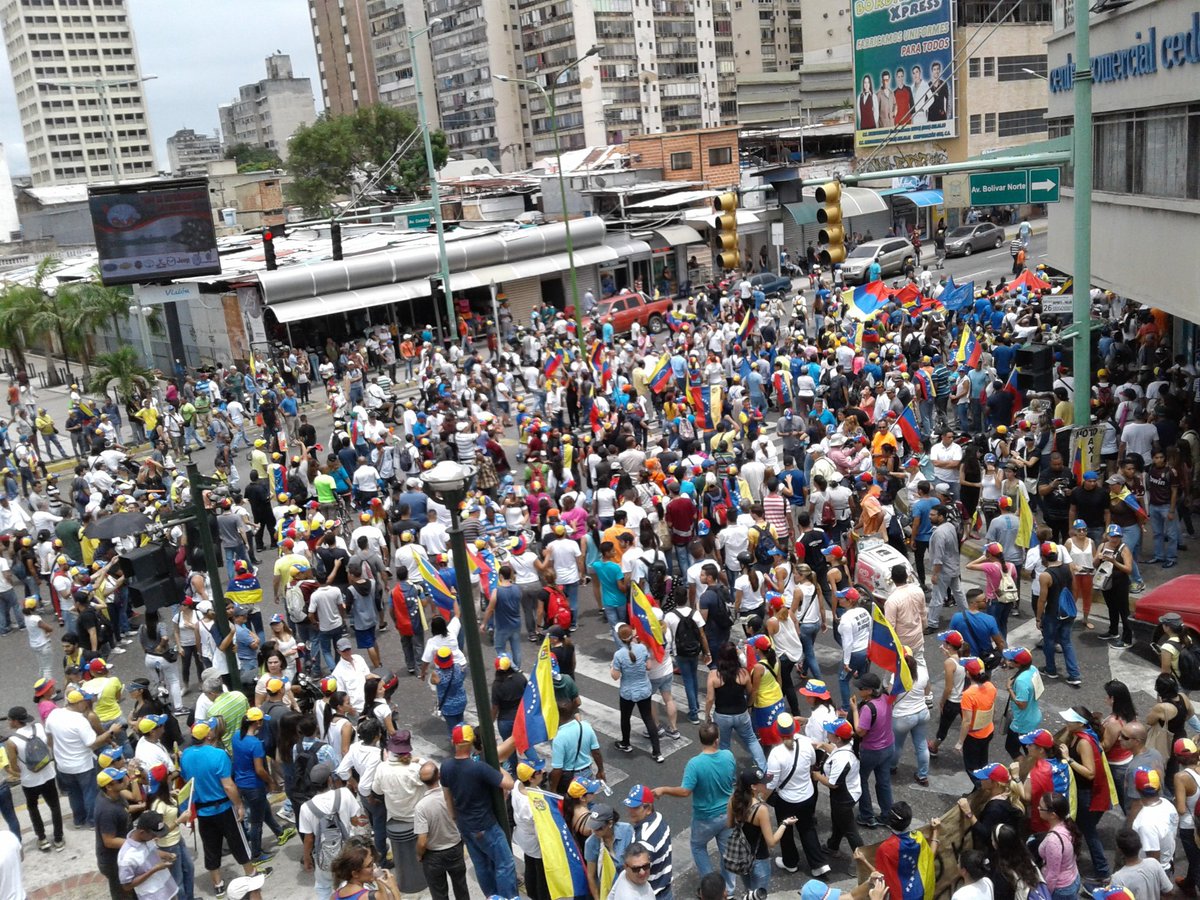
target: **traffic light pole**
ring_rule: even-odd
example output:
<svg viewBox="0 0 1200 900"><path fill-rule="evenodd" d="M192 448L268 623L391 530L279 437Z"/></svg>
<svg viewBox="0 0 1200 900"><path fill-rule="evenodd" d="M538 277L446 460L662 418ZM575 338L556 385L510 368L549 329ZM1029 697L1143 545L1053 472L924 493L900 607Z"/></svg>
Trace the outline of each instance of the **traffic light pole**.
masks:
<svg viewBox="0 0 1200 900"><path fill-rule="evenodd" d="M1073 77L1074 104L1073 143L1074 154L1073 179L1074 246L1072 316L1079 330L1074 339L1072 370L1074 380L1073 417L1076 427L1086 427L1091 421L1090 405L1092 369L1090 328L1085 327L1091 317L1091 225L1093 150L1092 98L1092 75L1090 63L1090 15L1088 3L1075 5L1075 67Z"/></svg>
<svg viewBox="0 0 1200 900"><path fill-rule="evenodd" d="M210 580L211 596L218 632L222 640L229 634L230 627L226 614L222 579L224 575L223 562L218 556L212 535L211 514L204 504L204 490L216 484L213 480L201 476L196 463L188 461L185 468L191 496L192 514L204 556L206 570ZM240 672L233 642L225 652L230 688L235 691L241 689Z"/></svg>

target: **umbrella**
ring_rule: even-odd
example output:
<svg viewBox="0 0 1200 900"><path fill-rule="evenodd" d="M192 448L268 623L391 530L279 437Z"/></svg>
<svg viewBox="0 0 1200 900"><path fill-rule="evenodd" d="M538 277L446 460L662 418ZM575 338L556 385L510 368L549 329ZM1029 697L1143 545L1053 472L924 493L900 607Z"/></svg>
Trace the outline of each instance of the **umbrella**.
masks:
<svg viewBox="0 0 1200 900"><path fill-rule="evenodd" d="M124 512L110 515L100 519L88 526L85 530L85 536L97 540L112 540L118 537L144 533L151 520L140 512Z"/></svg>

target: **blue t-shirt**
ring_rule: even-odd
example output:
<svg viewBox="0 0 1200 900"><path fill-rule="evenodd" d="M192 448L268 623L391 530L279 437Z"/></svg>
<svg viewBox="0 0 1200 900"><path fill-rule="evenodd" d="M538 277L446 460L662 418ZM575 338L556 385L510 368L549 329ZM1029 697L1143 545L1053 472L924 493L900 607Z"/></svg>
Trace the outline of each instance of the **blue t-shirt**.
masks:
<svg viewBox="0 0 1200 900"><path fill-rule="evenodd" d="M614 334L614 328L611 322L605 322L602 326L602 338L605 345L612 345Z"/></svg>
<svg viewBox="0 0 1200 900"><path fill-rule="evenodd" d="M592 571L601 585L603 605L609 607L619 607L624 608L626 604L626 596L624 591L620 589L619 582L624 575L619 564L611 561L601 560L593 564Z"/></svg>
<svg viewBox="0 0 1200 900"><path fill-rule="evenodd" d="M257 650L251 646L255 638L254 632L244 624L236 625L235 639L236 656L242 668L257 665Z"/></svg>
<svg viewBox="0 0 1200 900"><path fill-rule="evenodd" d="M620 673L619 692L620 697L626 700L637 701L649 698L653 694L646 665L648 654L646 647L637 643L632 643L627 647L623 646L616 650L613 657L612 667Z"/></svg>
<svg viewBox="0 0 1200 900"><path fill-rule="evenodd" d="M697 820L715 818L725 815L736 772L736 762L731 750L725 749L712 753L701 753L689 760L684 771L682 786L692 791L693 818Z"/></svg>
<svg viewBox="0 0 1200 900"><path fill-rule="evenodd" d="M519 630L521 623L521 589L515 585L499 585L496 595L496 607L492 621L496 629Z"/></svg>
<svg viewBox="0 0 1200 900"><path fill-rule="evenodd" d="M279 409L288 416L295 417L298 413L298 403L295 397L286 396L279 402Z"/></svg>
<svg viewBox="0 0 1200 900"><path fill-rule="evenodd" d="M194 781L193 793L197 815L201 817L214 816L232 808L221 779L231 777L232 765L229 755L220 747L209 744L189 746L183 753L179 762L183 779Z"/></svg>
<svg viewBox="0 0 1200 900"><path fill-rule="evenodd" d="M803 506L805 503L805 498L803 490L807 485L807 480L800 469L793 468L785 470L780 474L779 478L780 484L788 484L791 478L790 485L793 493L789 500L791 506Z"/></svg>
<svg viewBox="0 0 1200 900"><path fill-rule="evenodd" d="M419 491L406 491L400 495L397 501L397 506L404 505L408 507L411 520L421 528L428 523L427 496Z"/></svg>
<svg viewBox="0 0 1200 900"><path fill-rule="evenodd" d="M1035 667L1031 666L1018 674L1013 683L1012 694L1013 698L1027 704L1023 710L1013 703L1013 715L1009 730L1019 734L1031 733L1041 725L1041 714L1034 687L1034 677L1037 671Z"/></svg>
<svg viewBox="0 0 1200 900"><path fill-rule="evenodd" d="M997 622L994 617L987 613L981 612L960 612L955 613L950 622L950 630L957 630L964 635L973 653L977 656L993 652L995 648L993 636L1000 634Z"/></svg>
<svg viewBox="0 0 1200 900"><path fill-rule="evenodd" d="M992 349L993 362L996 369L997 373L1001 380L1006 380L1011 371L1016 351L1016 347L1001 344Z"/></svg>
<svg viewBox="0 0 1200 900"><path fill-rule="evenodd" d="M930 542L933 529L929 513L932 508L940 505L940 499L928 497L917 500L912 505L910 511L912 519L916 524L916 535L915 541Z"/></svg>
<svg viewBox="0 0 1200 900"><path fill-rule="evenodd" d="M492 791L500 786L502 780L499 771L479 760L451 758L441 764L441 783L451 794L459 830L464 833L485 831L497 822L493 808Z"/></svg>
<svg viewBox="0 0 1200 900"><path fill-rule="evenodd" d="M255 768L254 759L265 759L265 749L262 740L256 735L233 734L232 743L232 768L234 783L241 789L261 789L265 787Z"/></svg>

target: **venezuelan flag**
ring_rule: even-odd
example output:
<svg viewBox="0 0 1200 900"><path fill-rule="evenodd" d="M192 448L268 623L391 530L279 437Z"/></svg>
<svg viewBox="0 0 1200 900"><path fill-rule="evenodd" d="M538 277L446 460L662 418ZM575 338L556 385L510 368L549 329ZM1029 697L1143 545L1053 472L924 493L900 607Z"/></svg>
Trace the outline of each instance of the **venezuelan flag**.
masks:
<svg viewBox="0 0 1200 900"><path fill-rule="evenodd" d="M578 845L563 817L561 807L562 799L554 795L530 790L527 794L533 818L535 830L541 851L547 888L550 897L555 899L588 896L589 889L584 861Z"/></svg>
<svg viewBox="0 0 1200 900"><path fill-rule="evenodd" d="M1054 792L1067 797L1069 801L1069 814L1072 819L1076 818L1077 806L1077 789L1075 775L1068 762L1047 759L1051 772L1051 779Z"/></svg>
<svg viewBox="0 0 1200 900"><path fill-rule="evenodd" d="M611 890L616 877L616 865L612 855L601 841L598 869L600 888L599 897L607 898Z"/></svg>
<svg viewBox="0 0 1200 900"><path fill-rule="evenodd" d="M494 595L493 572L483 555L484 551L476 551L468 548L467 552L470 571L478 577L481 591L486 599L490 601Z"/></svg>
<svg viewBox="0 0 1200 900"><path fill-rule="evenodd" d="M1117 499L1133 509L1139 521L1143 523L1148 520L1148 513L1140 504L1135 495L1126 488L1123 488ZM1080 483L1083 480L1080 473Z"/></svg>
<svg viewBox="0 0 1200 900"><path fill-rule="evenodd" d="M929 373L923 369L915 369L912 374L913 380L919 387L921 391L921 399L934 399L936 396L936 391Z"/></svg>
<svg viewBox="0 0 1200 900"><path fill-rule="evenodd" d="M519 754L525 754L531 746L551 740L557 733L559 725L558 710L554 695L552 655L550 649L550 641L547 637L539 650L532 676L527 682L523 697L513 724L513 736L515 745Z"/></svg>
<svg viewBox="0 0 1200 900"><path fill-rule="evenodd" d="M898 417L897 423L903 438L913 451L919 451L921 447L921 435L911 408L905 407Z"/></svg>
<svg viewBox="0 0 1200 900"><path fill-rule="evenodd" d="M890 622L885 618L879 605L872 605L873 626L867 653L870 661L897 676L893 681L892 694L899 694L912 689L913 677L903 657L900 640Z"/></svg>
<svg viewBox="0 0 1200 900"><path fill-rule="evenodd" d="M671 382L671 376L670 359L669 354L664 353L658 360L653 368L647 377L647 381L650 388L656 393L661 393Z"/></svg>
<svg viewBox="0 0 1200 900"><path fill-rule="evenodd" d="M1008 380L1004 386L1003 391L1010 394L1013 398L1013 404L1012 411L1014 414L1021 409L1025 405L1023 392L1019 389L1017 382L1018 378L1018 370L1014 367L1010 373ZM1011 422L1000 424L1011 425Z"/></svg>
<svg viewBox="0 0 1200 900"><path fill-rule="evenodd" d="M194 779L186 781L176 796L176 800L178 813L178 821L182 823L187 823L195 820L194 797Z"/></svg>
<svg viewBox="0 0 1200 900"><path fill-rule="evenodd" d="M911 311L918 307L921 297L920 290L916 285L910 282L902 288L891 293L892 299L898 302L905 308Z"/></svg>
<svg viewBox="0 0 1200 900"><path fill-rule="evenodd" d="M735 341L744 345L747 341L749 336L756 324L756 318L753 312L748 310L739 327Z"/></svg>
<svg viewBox="0 0 1200 900"><path fill-rule="evenodd" d="M982 347L969 324L964 323L962 334L956 356L956 361L961 365L965 364L971 368L976 368L980 361L982 354Z"/></svg>
<svg viewBox="0 0 1200 900"><path fill-rule="evenodd" d="M722 391L720 385L703 385L689 387L689 399L696 417L696 426L698 430L705 431L715 428L722 408Z"/></svg>
<svg viewBox="0 0 1200 900"><path fill-rule="evenodd" d="M563 355L561 351L557 351L548 357L544 365L544 374L548 377L552 377L562 365L563 361Z"/></svg>
<svg viewBox="0 0 1200 900"><path fill-rule="evenodd" d="M1019 491L1018 496L1018 530L1016 538L1016 545L1023 548L1030 547L1033 539L1034 519L1031 507L1024 491Z"/></svg>
<svg viewBox="0 0 1200 900"><path fill-rule="evenodd" d="M252 350L248 358L249 371L252 378L257 378L257 369L255 356Z"/></svg>
<svg viewBox="0 0 1200 900"><path fill-rule="evenodd" d="M895 836L899 842L897 860L897 878L900 889L900 900L921 900L935 896L936 872L934 854L922 832L915 831Z"/></svg>
<svg viewBox="0 0 1200 900"><path fill-rule="evenodd" d="M590 361L593 368L597 375L601 373L603 366L603 354L604 348L602 342L596 340L592 345L590 352Z"/></svg>
<svg viewBox="0 0 1200 900"><path fill-rule="evenodd" d="M640 640L647 648L657 662L662 662L665 654L664 647L665 643L661 623L653 611L659 606L656 601L644 593L638 585L632 584L628 606L629 622Z"/></svg>
<svg viewBox="0 0 1200 900"><path fill-rule="evenodd" d="M847 314L855 318L868 319L874 316L878 310L888 302L890 292L883 281L876 281L843 292L842 297L847 309Z"/></svg>
<svg viewBox="0 0 1200 900"><path fill-rule="evenodd" d="M428 588L436 605L447 611L452 611L457 597L454 592L445 582L438 572L432 569L424 557L416 554L415 559L418 572L422 580Z"/></svg>
<svg viewBox="0 0 1200 900"><path fill-rule="evenodd" d="M229 583L224 593L227 600L240 605L252 605L260 603L263 598L263 592L260 582L254 573L247 573L243 575L235 576Z"/></svg>

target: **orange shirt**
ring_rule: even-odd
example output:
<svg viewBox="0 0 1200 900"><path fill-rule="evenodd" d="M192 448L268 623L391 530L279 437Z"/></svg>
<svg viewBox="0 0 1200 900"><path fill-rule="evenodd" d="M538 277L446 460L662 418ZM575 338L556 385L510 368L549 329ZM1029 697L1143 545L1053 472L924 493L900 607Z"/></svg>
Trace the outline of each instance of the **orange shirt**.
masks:
<svg viewBox="0 0 1200 900"><path fill-rule="evenodd" d="M963 720L972 726L968 733L970 737L980 739L990 737L994 732L993 715L997 689L990 681L982 684L973 684L964 690L961 699L961 709Z"/></svg>

